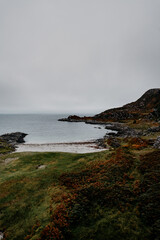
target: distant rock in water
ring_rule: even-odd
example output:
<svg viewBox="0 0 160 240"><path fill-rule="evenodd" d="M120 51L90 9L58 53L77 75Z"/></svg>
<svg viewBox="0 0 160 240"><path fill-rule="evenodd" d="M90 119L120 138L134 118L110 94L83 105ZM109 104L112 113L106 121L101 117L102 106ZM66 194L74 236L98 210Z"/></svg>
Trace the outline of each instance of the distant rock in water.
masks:
<svg viewBox="0 0 160 240"><path fill-rule="evenodd" d="M66 118L59 119L58 121L62 121L75 122L80 122L82 118L76 115L71 115Z"/></svg>
<svg viewBox="0 0 160 240"><path fill-rule="evenodd" d="M8 143L8 144L15 145L20 143L24 143L25 142L24 140L25 136L29 135L28 134L20 132L13 132L15 133L10 133L4 134L0 136L0 139Z"/></svg>

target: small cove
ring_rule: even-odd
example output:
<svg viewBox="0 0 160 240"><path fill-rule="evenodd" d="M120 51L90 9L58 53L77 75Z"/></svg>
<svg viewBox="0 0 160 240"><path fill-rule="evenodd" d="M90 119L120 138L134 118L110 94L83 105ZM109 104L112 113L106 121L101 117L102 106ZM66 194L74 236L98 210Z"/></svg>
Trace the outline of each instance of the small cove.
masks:
<svg viewBox="0 0 160 240"><path fill-rule="evenodd" d="M0 114L0 135L7 133L16 132L23 132L28 134L25 138L25 144L21 144L17 150L18 152L27 151L41 151L39 152L47 151L78 152L83 153L95 151L100 151L100 149L96 149L97 146L94 142L95 140L103 137L107 132L111 132L111 130L106 130L104 125L100 125L86 124L82 122L59 122L58 119L69 115L51 114Z"/></svg>

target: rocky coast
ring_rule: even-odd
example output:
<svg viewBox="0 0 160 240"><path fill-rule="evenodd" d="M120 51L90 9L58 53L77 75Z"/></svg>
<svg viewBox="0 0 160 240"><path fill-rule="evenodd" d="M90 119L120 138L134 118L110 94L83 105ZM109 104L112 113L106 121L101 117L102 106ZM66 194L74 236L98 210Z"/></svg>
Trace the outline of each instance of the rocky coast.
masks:
<svg viewBox="0 0 160 240"><path fill-rule="evenodd" d="M87 124L103 125L107 129L114 131L106 134L103 139L98 139L97 142L99 146L107 147L107 143L108 139L112 139L112 142L118 143L118 138L126 139L124 138L144 138L142 137L148 138L149 142L154 147L160 148L159 138L160 130L160 89L159 88L155 89L151 89L144 93L139 99L134 102L125 105L121 107L107 110L94 116L88 116L80 117L76 115L71 115L65 118L59 119L59 121L76 122L84 122ZM120 144L113 144L118 147Z"/></svg>
<svg viewBox="0 0 160 240"><path fill-rule="evenodd" d="M25 142L24 138L28 135L26 133L18 132L12 132L14 133L9 133L1 135L0 138L0 154L7 153L11 152L16 150L17 146L21 143L24 143Z"/></svg>

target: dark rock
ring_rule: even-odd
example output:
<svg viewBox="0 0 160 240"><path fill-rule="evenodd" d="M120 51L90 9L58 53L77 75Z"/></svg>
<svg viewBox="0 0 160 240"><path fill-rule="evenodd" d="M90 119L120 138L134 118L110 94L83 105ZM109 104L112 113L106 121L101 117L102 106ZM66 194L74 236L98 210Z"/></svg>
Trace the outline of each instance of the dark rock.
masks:
<svg viewBox="0 0 160 240"><path fill-rule="evenodd" d="M110 132L105 135L111 137L116 137L117 135L117 133L115 132Z"/></svg>
<svg viewBox="0 0 160 240"><path fill-rule="evenodd" d="M117 138L113 137L109 137L107 141L108 145L114 148L117 148L121 146Z"/></svg>
<svg viewBox="0 0 160 240"><path fill-rule="evenodd" d="M8 133L0 136L0 139L12 145L15 145L19 143L24 143L25 141L24 142L24 137L28 135L25 133L19 132L15 132L13 133Z"/></svg>
<svg viewBox="0 0 160 240"><path fill-rule="evenodd" d="M137 137L143 135L143 131L139 130L136 130L128 127L121 123L110 123L105 125L107 126L104 128L109 129L113 131L116 131L116 134L115 132L111 133L107 133L106 135L107 136L105 137L110 136L125 137L123 138L128 137Z"/></svg>
<svg viewBox="0 0 160 240"><path fill-rule="evenodd" d="M99 146L97 147L103 148L107 148L107 146L105 142L105 139L103 137L102 139L98 139L94 142Z"/></svg>
<svg viewBox="0 0 160 240"><path fill-rule="evenodd" d="M66 118L57 119L59 120L57 121L61 121L74 122L79 122L83 121L82 118L76 115L71 115Z"/></svg>

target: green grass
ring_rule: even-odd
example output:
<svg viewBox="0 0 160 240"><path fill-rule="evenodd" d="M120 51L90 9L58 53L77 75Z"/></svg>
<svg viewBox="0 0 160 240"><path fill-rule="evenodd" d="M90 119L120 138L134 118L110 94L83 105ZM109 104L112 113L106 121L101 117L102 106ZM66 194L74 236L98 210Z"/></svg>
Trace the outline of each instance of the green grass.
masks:
<svg viewBox="0 0 160 240"><path fill-rule="evenodd" d="M3 154L5 154L13 151L14 149L14 147L1 139L0 140L0 155Z"/></svg>
<svg viewBox="0 0 160 240"><path fill-rule="evenodd" d="M128 210L122 213L122 212L117 209L111 208L113 209L96 207L95 205L95 207L90 215L87 219L87 222L84 221L82 225L79 226L73 230L73 238L74 240L79 239L84 240L93 239L100 240L104 239L115 240L115 239L122 240L132 240L143 239L147 236L148 232L147 228L144 227L143 224L135 213L135 209Z"/></svg>
<svg viewBox="0 0 160 240"><path fill-rule="evenodd" d="M8 239L21 240L28 234L32 227L36 222L40 222L40 226L37 230L37 237L40 232L49 221L50 215L49 213L50 209L50 204L52 196L55 192L59 190L58 181L60 174L83 168L87 162L92 161L96 158L104 158L105 153L85 154L53 153L13 153L0 157L0 208L1 212L0 217L0 229L7 229ZM45 169L37 169L41 165L45 165ZM6 159L10 160L8 164L4 164Z"/></svg>
<svg viewBox="0 0 160 240"><path fill-rule="evenodd" d="M16 153L1 155L0 158L0 231L4 231L6 235L6 240L20 240L25 239L36 240L59 239L74 240L148 240L157 239L159 228L158 211L157 207L159 202L158 194L159 174L159 167L160 152L147 147L138 150L131 147L123 147L113 150L95 153L85 154L56 153ZM153 219L151 224L149 218ZM45 168L38 168L43 165Z"/></svg>

